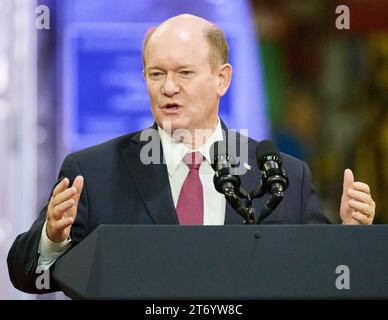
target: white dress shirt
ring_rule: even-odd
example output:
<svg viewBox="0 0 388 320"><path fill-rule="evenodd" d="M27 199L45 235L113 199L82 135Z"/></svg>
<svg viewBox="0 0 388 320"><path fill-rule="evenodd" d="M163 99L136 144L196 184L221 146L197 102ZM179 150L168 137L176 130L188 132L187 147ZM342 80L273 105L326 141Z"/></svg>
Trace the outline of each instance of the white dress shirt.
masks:
<svg viewBox="0 0 388 320"><path fill-rule="evenodd" d="M222 130L219 118L216 128L205 144L195 150L189 149L182 143L175 140L160 127L158 129L163 149L164 157L167 166L168 174L173 200L176 208L181 188L189 171L188 167L182 160L186 153L199 151L205 158L200 167L199 174L203 186L204 196L204 225L223 225L225 220L226 200L224 196L216 191L213 182L214 171L210 164L210 147L216 141L223 140ZM65 252L70 245L71 241L70 239L64 241L60 243L56 243L50 240L46 233L46 222L42 229L39 247L39 257L37 270L41 271L49 268L61 254Z"/></svg>
<svg viewBox="0 0 388 320"><path fill-rule="evenodd" d="M39 253L38 264L36 272L40 273L50 268L50 266L54 263L57 258L67 250L71 243L70 238L60 243L52 242L48 237L46 231L46 222L45 222L42 229L40 241L38 251Z"/></svg>
<svg viewBox="0 0 388 320"><path fill-rule="evenodd" d="M226 200L224 196L216 191L213 181L214 171L211 166L210 154L210 146L216 141L223 140L222 129L219 119L217 125L213 133L202 146L194 150L190 149L183 144L175 140L162 129L158 127L159 134L161 138L164 156L167 167L169 180L174 204L176 208L180 192L185 179L188 174L189 170L188 166L182 161L184 156L188 153L199 151L205 158L200 167L199 174L203 186L204 196L204 225L223 225L225 220L225 216Z"/></svg>

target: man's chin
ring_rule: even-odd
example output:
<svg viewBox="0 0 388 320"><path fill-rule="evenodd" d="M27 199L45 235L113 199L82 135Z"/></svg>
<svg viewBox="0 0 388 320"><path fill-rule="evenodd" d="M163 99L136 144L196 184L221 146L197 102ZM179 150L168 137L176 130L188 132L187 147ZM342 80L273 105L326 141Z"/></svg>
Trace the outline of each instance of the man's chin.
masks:
<svg viewBox="0 0 388 320"><path fill-rule="evenodd" d="M187 131L188 125L187 121L185 121L178 119L174 119L172 120L168 119L164 119L162 123L160 124L159 124L163 129L166 132L170 134L175 134L176 132L180 132Z"/></svg>

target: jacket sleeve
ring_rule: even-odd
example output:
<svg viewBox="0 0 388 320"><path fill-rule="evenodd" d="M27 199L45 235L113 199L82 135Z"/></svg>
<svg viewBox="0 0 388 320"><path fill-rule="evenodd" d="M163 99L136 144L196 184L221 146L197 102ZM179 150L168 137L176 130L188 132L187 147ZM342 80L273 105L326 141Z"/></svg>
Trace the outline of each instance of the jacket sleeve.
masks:
<svg viewBox="0 0 388 320"><path fill-rule="evenodd" d="M9 251L7 259L8 268L10 279L15 288L28 293L33 293L40 294L59 291L60 289L50 274L56 264L54 263L48 271L50 276L49 288L38 289L36 282L41 273L36 272L39 256L38 252L41 232L46 218L47 204L41 211L37 219L28 231L17 236ZM88 203L86 185L86 180L79 201L76 219L71 230L71 237L75 244L86 235L88 222ZM58 180L53 189L63 179L67 176L72 184L77 175L82 175L79 164L73 156L69 155L64 161L58 176Z"/></svg>
<svg viewBox="0 0 388 320"><path fill-rule="evenodd" d="M325 214L323 210L319 199L317 195L314 187L312 181L311 173L309 168L306 163L303 162L302 194L301 192L302 213L301 222L303 224L330 224L331 222Z"/></svg>

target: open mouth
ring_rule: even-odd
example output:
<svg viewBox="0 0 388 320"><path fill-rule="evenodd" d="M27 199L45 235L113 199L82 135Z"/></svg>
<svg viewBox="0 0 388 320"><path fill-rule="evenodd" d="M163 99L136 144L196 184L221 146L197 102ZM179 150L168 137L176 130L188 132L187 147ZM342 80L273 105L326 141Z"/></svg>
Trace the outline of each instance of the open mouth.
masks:
<svg viewBox="0 0 388 320"><path fill-rule="evenodd" d="M173 103L167 103L169 104L165 104L163 107L163 109L170 111L178 110L181 106L181 105Z"/></svg>

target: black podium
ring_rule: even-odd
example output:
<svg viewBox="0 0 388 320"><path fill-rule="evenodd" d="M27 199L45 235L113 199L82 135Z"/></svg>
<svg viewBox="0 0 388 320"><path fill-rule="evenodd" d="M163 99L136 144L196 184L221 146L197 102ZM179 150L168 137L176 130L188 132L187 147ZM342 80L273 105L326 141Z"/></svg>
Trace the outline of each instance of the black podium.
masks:
<svg viewBox="0 0 388 320"><path fill-rule="evenodd" d="M388 226L294 225L182 226L144 225L101 225L86 238L57 261L53 275L65 294L72 298L97 299L326 299L371 299L388 298Z"/></svg>

